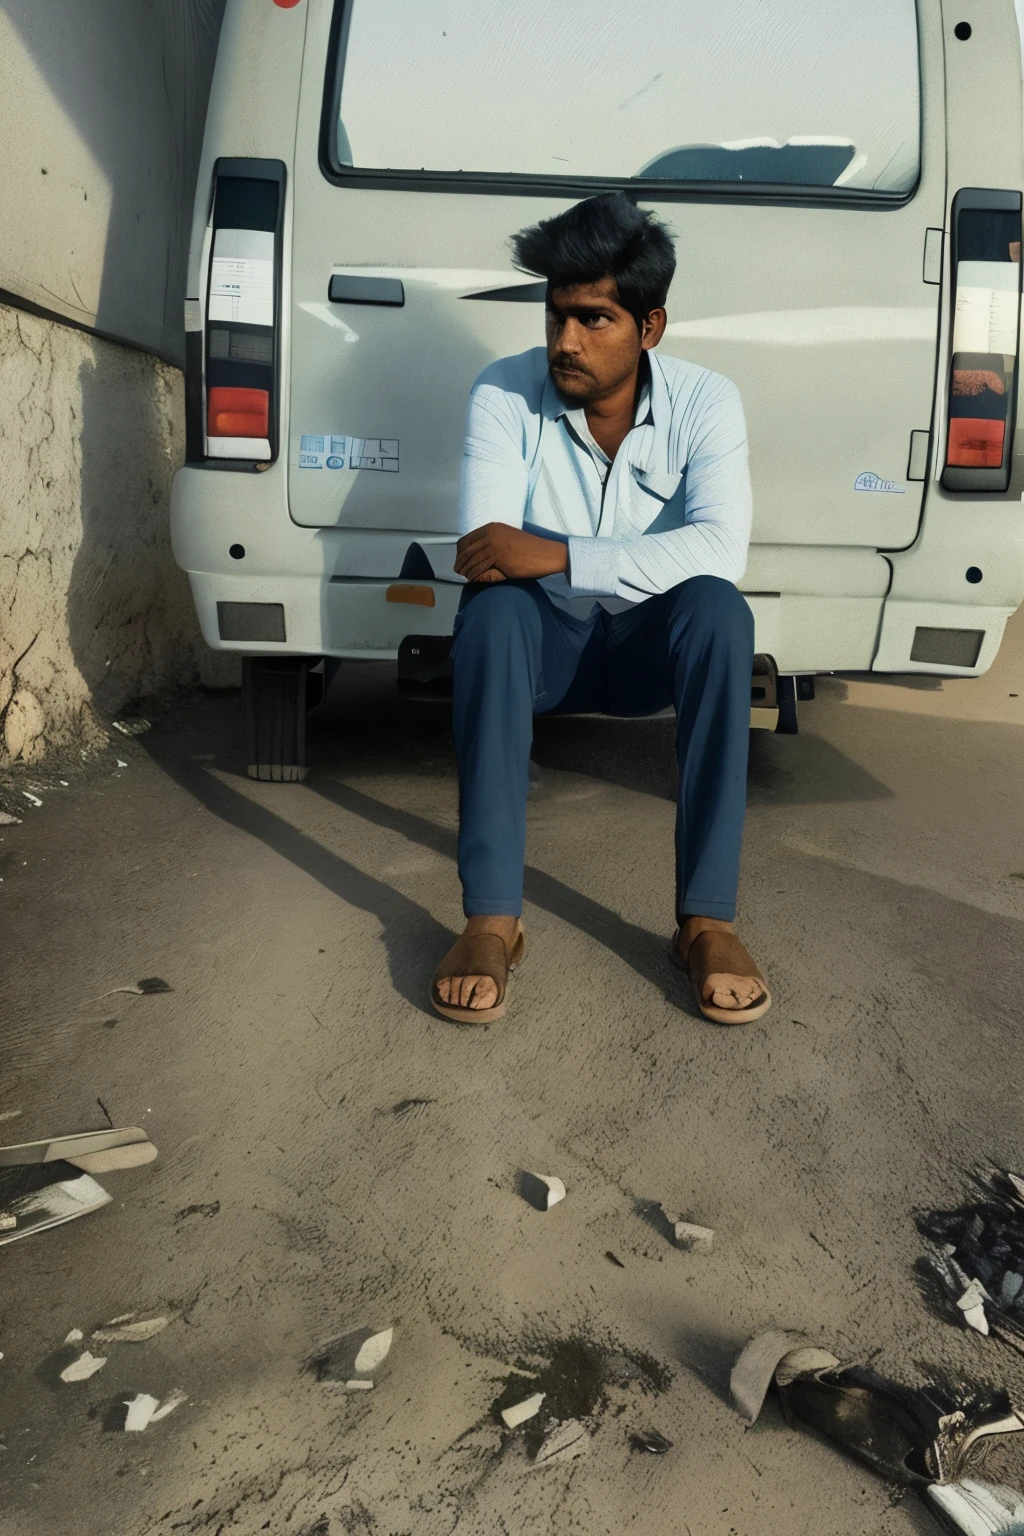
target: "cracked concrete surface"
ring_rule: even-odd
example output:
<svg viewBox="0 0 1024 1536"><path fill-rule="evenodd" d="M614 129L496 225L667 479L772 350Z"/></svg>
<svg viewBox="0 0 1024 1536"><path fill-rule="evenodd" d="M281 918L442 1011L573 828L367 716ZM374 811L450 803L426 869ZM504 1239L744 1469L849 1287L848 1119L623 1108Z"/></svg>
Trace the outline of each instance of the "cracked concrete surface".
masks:
<svg viewBox="0 0 1024 1536"><path fill-rule="evenodd" d="M312 768L305 785L256 784L243 776L238 696L180 703L122 749L126 771L86 774L0 833L7 1064L0 1105L5 1141L106 1124L143 1124L161 1151L155 1164L102 1179L114 1201L96 1214L2 1250L0 1534L42 1536L73 1527L77 1536L515 1536L534 1531L560 1536L938 1536L926 1509L770 1410L747 1431L724 1400L733 1354L753 1330L789 1326L912 1384L949 1371L1024 1395L1024 1358L931 1314L915 1279L915 1209L956 1202L977 1160L1022 1160L1020 974L1024 919L1022 786L1024 614L1017 615L990 676L921 689L825 678L796 738L753 736L741 917L743 935L771 978L776 1003L763 1025L721 1030L702 1022L664 951L671 925L671 722L564 719L538 723L539 792L530 800L526 922L531 947L504 1021L482 1030L451 1027L424 1007L428 976L460 919L453 861L456 799L447 711L398 701L387 666L344 665L312 733ZM574 1333L657 1361L671 1374L663 1393L625 1387L595 1421L589 1457L536 1472L488 1411L510 1367ZM42 1366L68 1332L128 1312L181 1315L149 1343L103 1346L109 1363L90 1381L52 1388ZM344 1395L318 1382L308 1363L325 1341L356 1327L393 1327L394 1343L374 1391ZM103 1431L110 1403L182 1387L189 1401L138 1436ZM711 1254L684 1254L648 1218L654 1200L716 1230ZM569 1194L551 1213L536 1213L515 1192L520 1168L558 1173ZM1024 1486L1024 1455L1009 1443L992 1451L990 1474ZM174 985L166 996L99 995L154 973ZM632 1452L628 1435L643 1428L675 1441L662 1458Z"/></svg>
<svg viewBox="0 0 1024 1536"><path fill-rule="evenodd" d="M51 748L96 743L95 715L110 717L130 699L194 680L233 681L238 664L212 656L201 640L185 576L175 566L168 541L169 482L184 453L182 380L179 371L145 354L0 305L0 707L0 763L39 763Z"/></svg>

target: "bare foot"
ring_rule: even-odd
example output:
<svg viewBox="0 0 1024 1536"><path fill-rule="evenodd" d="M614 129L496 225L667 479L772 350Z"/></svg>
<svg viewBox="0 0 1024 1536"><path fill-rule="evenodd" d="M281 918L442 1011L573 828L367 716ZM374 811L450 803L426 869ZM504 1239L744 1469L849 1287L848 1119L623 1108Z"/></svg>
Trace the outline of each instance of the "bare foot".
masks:
<svg viewBox="0 0 1024 1536"><path fill-rule="evenodd" d="M436 984L437 998L450 1006L481 1010L493 1008L498 1000L498 988L492 976L466 975L439 979ZM467 919L464 935L495 934L503 940L507 952L511 954L521 928L520 918L504 916L474 916Z"/></svg>
<svg viewBox="0 0 1024 1536"><path fill-rule="evenodd" d="M766 991L765 982L753 960L736 935L732 922L699 916L688 916L681 923L676 947L685 963L692 957L699 982L700 996L706 1005L726 1010L742 1010L752 1007Z"/></svg>

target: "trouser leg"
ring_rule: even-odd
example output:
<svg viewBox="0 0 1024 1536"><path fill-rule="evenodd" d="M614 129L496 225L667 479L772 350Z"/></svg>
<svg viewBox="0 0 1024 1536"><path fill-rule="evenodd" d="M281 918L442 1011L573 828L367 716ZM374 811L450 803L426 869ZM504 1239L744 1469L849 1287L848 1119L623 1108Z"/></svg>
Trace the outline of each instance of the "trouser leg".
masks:
<svg viewBox="0 0 1024 1536"><path fill-rule="evenodd" d="M753 616L745 600L732 584L714 577L699 577L685 583L669 617L669 653L677 721L678 794L676 832L677 915L698 915L734 920L745 809L750 719L750 686L754 649Z"/></svg>
<svg viewBox="0 0 1024 1536"><path fill-rule="evenodd" d="M571 679L590 626L558 613L536 582L507 582L467 589L456 620L452 659L453 681L453 728L459 772L460 816L458 859L465 915L521 915L529 760L535 711L560 698Z"/></svg>
<svg viewBox="0 0 1024 1536"><path fill-rule="evenodd" d="M675 708L678 791L675 840L677 916L697 915L734 920L745 809L751 676L753 659L753 618L746 601L731 582L700 575L612 620L613 643L609 658L610 690L614 712L628 714L654 711L672 701Z"/></svg>

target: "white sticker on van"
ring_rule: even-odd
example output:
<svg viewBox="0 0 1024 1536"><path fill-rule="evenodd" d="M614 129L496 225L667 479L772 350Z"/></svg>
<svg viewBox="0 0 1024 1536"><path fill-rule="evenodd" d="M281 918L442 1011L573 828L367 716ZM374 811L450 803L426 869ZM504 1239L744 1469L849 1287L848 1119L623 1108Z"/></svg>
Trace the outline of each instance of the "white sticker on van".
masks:
<svg viewBox="0 0 1024 1536"><path fill-rule="evenodd" d="M218 229L214 235L207 317L211 320L272 326L274 322L274 235L270 232L235 229Z"/></svg>
<svg viewBox="0 0 1024 1536"><path fill-rule="evenodd" d="M339 470L345 469L346 437L328 433L301 434L299 457L299 468Z"/></svg>
<svg viewBox="0 0 1024 1536"><path fill-rule="evenodd" d="M905 494L907 488L894 481L885 479L870 471L863 471L855 478L854 487L855 491L882 492L901 494Z"/></svg>
<svg viewBox="0 0 1024 1536"><path fill-rule="evenodd" d="M392 439L373 439L353 437L350 441L349 463L352 469L376 470L397 472L399 468L399 441Z"/></svg>

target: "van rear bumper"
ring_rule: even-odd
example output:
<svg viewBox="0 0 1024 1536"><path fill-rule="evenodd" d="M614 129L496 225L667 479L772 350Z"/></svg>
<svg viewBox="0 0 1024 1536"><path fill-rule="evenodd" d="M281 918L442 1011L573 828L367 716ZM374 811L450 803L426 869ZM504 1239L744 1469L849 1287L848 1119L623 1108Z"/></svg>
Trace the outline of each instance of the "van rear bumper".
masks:
<svg viewBox="0 0 1024 1536"><path fill-rule="evenodd" d="M433 606L387 600L394 581L298 575L252 576L247 574L188 572L203 637L212 649L247 654L293 654L358 659L397 660L401 643L410 635L451 636L462 587L450 582L415 582L414 588L433 592ZM755 618L755 649L773 657L782 674L810 674L837 671L870 671L901 674L925 673L973 677L987 671L997 652L1010 609L885 600L877 597L826 597L757 593L745 595ZM971 665L955 665L975 654L967 636L978 635L976 654ZM275 639L254 638L261 634L275 634Z"/></svg>

